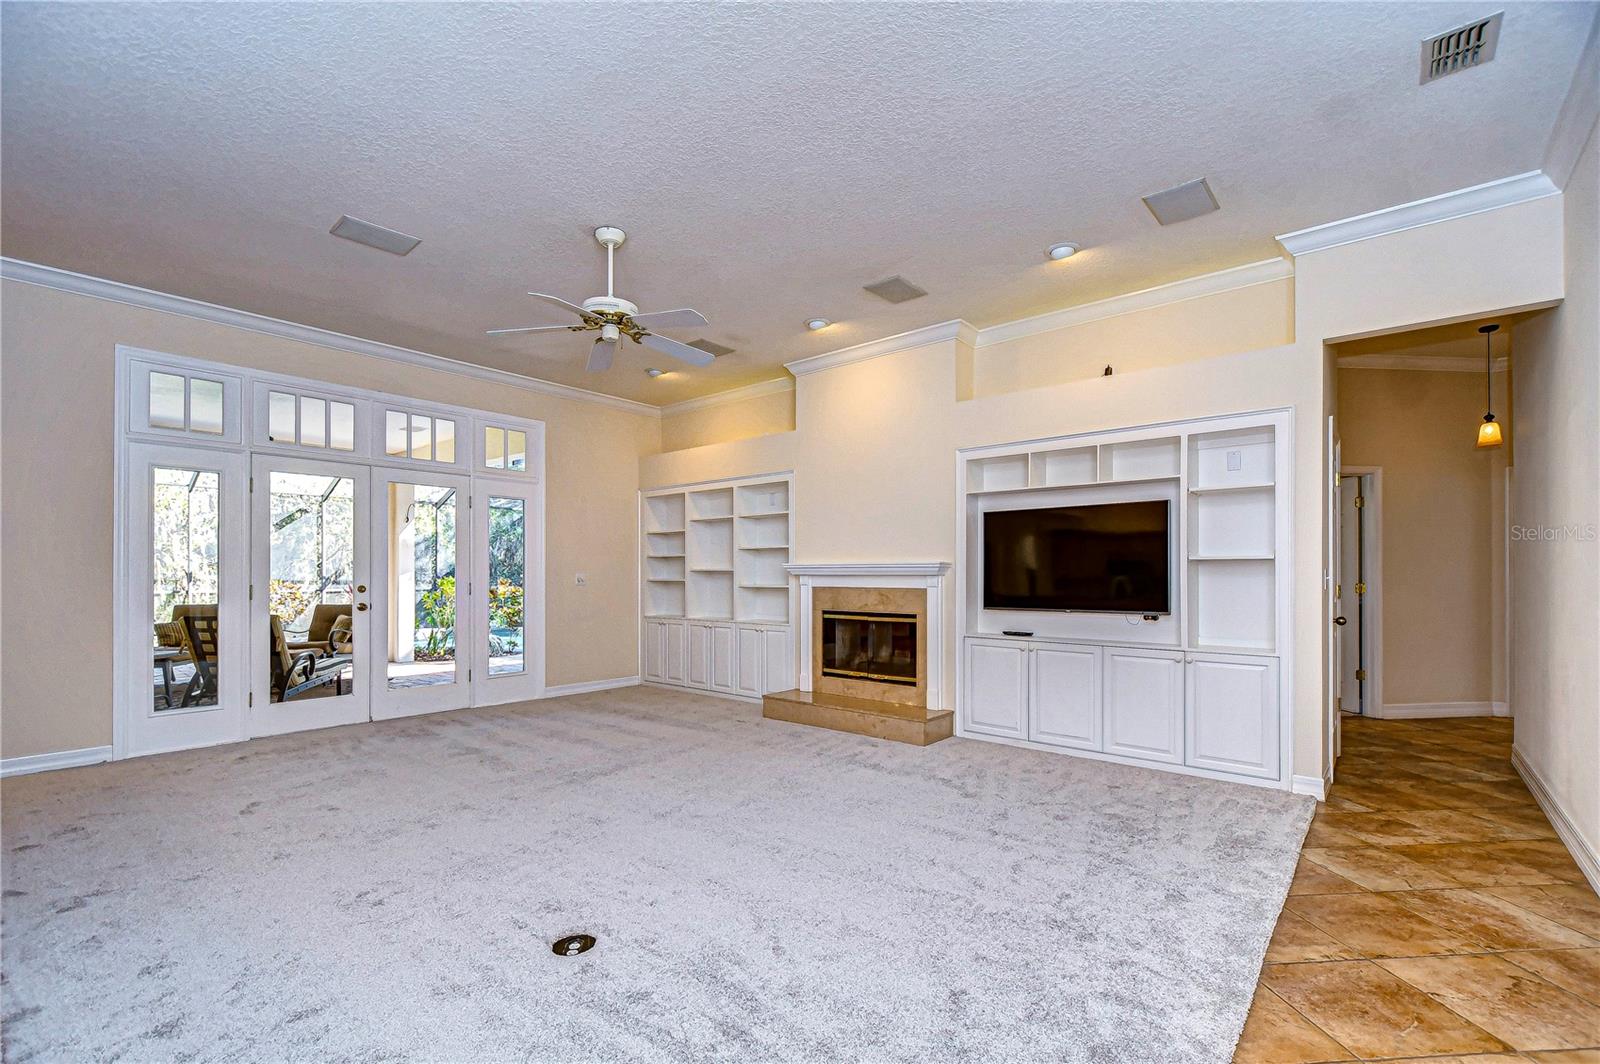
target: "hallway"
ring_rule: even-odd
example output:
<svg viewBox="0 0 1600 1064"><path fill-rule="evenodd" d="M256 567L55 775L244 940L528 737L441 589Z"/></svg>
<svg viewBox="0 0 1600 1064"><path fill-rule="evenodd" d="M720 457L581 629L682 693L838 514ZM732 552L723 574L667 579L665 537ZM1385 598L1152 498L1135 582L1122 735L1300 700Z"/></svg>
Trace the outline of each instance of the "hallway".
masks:
<svg viewBox="0 0 1600 1064"><path fill-rule="evenodd" d="M1510 763L1512 721L1500 717L1389 721L1347 716L1336 784L1316 815L1272 942L1235 1060L1241 1064L1291 1064L1388 1058L1456 1059L1465 1053L1474 1061L1600 1062L1600 902Z"/></svg>

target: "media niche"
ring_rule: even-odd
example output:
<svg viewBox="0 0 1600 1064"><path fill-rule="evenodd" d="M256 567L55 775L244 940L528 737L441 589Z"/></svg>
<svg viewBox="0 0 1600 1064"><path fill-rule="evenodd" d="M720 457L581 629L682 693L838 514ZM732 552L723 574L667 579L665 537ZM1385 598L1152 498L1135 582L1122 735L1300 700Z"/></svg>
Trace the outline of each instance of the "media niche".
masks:
<svg viewBox="0 0 1600 1064"><path fill-rule="evenodd" d="M983 512L983 604L985 609L1155 614L1171 613L1171 503L1158 500Z"/></svg>

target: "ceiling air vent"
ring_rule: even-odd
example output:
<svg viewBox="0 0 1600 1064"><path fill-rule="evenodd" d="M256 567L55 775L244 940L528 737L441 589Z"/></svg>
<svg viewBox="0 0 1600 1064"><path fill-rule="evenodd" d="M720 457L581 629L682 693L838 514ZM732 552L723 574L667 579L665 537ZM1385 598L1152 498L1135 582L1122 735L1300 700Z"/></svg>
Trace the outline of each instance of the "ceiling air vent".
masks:
<svg viewBox="0 0 1600 1064"><path fill-rule="evenodd" d="M1420 60L1420 83L1425 84L1451 74L1487 63L1493 58L1496 50L1503 12L1497 12L1488 17L1421 41Z"/></svg>
<svg viewBox="0 0 1600 1064"><path fill-rule="evenodd" d="M890 303L902 303L928 295L926 291L898 275L875 283L864 286L864 290Z"/></svg>
<svg viewBox="0 0 1600 1064"><path fill-rule="evenodd" d="M1166 226L1189 220L1219 210L1219 205L1206 179L1198 179L1143 197L1143 201L1160 225Z"/></svg>
<svg viewBox="0 0 1600 1064"><path fill-rule="evenodd" d="M687 345L709 353L714 357L721 357L733 353L734 349L706 339L690 341Z"/></svg>
<svg viewBox="0 0 1600 1064"><path fill-rule="evenodd" d="M329 230L333 235L403 257L420 244L421 239L345 215Z"/></svg>

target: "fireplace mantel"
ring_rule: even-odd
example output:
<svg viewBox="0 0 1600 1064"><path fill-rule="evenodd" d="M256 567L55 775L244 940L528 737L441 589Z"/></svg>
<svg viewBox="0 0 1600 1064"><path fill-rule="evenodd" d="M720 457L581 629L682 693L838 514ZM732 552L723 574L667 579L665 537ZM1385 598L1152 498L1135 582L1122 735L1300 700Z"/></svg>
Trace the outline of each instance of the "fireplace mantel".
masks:
<svg viewBox="0 0 1600 1064"><path fill-rule="evenodd" d="M799 586L798 622L796 627L799 638L800 688L805 691L813 690L809 663L813 660L812 625L814 606L813 590L817 587L862 587L923 589L926 595L927 708L934 711L948 708L944 689L945 617L947 602L944 584L952 565L947 562L911 562L907 563L862 563L790 564L785 567L789 574L797 578Z"/></svg>

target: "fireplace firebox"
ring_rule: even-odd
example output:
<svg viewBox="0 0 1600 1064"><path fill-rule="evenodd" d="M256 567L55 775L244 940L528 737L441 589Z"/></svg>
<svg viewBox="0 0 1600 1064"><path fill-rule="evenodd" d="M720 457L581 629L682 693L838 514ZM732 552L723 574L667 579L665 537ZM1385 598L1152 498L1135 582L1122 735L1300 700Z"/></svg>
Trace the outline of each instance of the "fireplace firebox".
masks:
<svg viewBox="0 0 1600 1064"><path fill-rule="evenodd" d="M913 687L917 686L917 616L912 614L822 610L821 615L821 673L827 676Z"/></svg>

